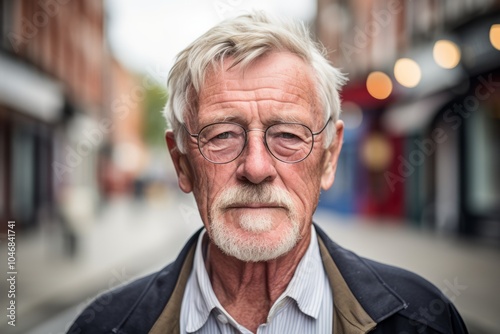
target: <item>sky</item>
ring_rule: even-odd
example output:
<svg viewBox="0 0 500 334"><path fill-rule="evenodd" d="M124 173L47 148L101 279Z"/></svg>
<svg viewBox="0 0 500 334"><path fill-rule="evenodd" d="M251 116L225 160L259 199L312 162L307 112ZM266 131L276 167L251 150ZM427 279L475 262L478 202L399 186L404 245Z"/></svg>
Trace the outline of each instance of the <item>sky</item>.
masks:
<svg viewBox="0 0 500 334"><path fill-rule="evenodd" d="M253 9L261 9L276 14L294 18L309 22L314 19L316 12L316 0L186 0L106 0L108 19L107 31L111 48L115 56L127 67L133 71L141 72L154 77L164 84L169 70L177 53L187 46L195 39L217 23L226 18L232 17Z"/></svg>

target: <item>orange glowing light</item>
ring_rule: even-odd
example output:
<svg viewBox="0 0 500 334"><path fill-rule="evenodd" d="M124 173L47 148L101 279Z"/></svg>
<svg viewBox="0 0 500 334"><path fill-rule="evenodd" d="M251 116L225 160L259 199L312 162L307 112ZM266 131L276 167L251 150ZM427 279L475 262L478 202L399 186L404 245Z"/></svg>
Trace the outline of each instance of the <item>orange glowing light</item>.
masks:
<svg viewBox="0 0 500 334"><path fill-rule="evenodd" d="M382 72L378 71L374 71L368 75L366 82L366 86L368 91L370 95L377 99L383 100L387 98L391 94L393 87L392 82L389 76Z"/></svg>
<svg viewBox="0 0 500 334"><path fill-rule="evenodd" d="M417 86L421 79L421 71L420 67L414 60L407 58L402 58L396 61L394 68L394 74L397 81L403 86L410 88Z"/></svg>
<svg viewBox="0 0 500 334"><path fill-rule="evenodd" d="M500 50L500 24L493 24L490 28L489 35L490 41L492 45L495 49Z"/></svg>
<svg viewBox="0 0 500 334"><path fill-rule="evenodd" d="M447 69L451 69L456 67L459 63L461 58L461 53L459 48L454 42L447 40L439 40L434 44L433 51L433 56L436 63L443 68Z"/></svg>

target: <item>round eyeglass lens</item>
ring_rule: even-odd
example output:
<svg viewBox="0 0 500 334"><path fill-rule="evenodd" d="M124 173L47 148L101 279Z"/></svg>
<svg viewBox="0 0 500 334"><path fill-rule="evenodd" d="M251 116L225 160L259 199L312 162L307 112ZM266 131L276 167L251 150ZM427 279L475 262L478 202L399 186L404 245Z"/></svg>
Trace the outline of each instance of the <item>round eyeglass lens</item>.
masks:
<svg viewBox="0 0 500 334"><path fill-rule="evenodd" d="M237 158L242 151L244 147L246 139L246 133L243 127L237 124L229 123L217 123L205 127L199 132L198 143L200 151L207 160L217 163L224 163L229 162Z"/></svg>
<svg viewBox="0 0 500 334"><path fill-rule="evenodd" d="M311 152L313 145L313 135L310 129L304 125L298 124L277 124L268 128L266 132L266 143L271 153L279 160L286 162L297 162L306 158Z"/></svg>

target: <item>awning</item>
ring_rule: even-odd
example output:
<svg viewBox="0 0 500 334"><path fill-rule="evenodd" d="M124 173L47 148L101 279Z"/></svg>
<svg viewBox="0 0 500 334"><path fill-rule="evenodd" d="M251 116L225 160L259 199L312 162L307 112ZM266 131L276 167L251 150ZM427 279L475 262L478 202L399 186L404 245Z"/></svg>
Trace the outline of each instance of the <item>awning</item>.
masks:
<svg viewBox="0 0 500 334"><path fill-rule="evenodd" d="M381 122L382 127L388 132L394 135L408 135L417 133L429 126L436 114L443 106L447 102L452 98L452 94L445 92L427 97L411 102L397 104L392 106L382 115Z"/></svg>
<svg viewBox="0 0 500 334"><path fill-rule="evenodd" d="M64 100L63 90L58 82L26 64L18 61L3 54L0 54L0 104L4 105L18 111L45 122L52 123L58 121L62 115Z"/></svg>

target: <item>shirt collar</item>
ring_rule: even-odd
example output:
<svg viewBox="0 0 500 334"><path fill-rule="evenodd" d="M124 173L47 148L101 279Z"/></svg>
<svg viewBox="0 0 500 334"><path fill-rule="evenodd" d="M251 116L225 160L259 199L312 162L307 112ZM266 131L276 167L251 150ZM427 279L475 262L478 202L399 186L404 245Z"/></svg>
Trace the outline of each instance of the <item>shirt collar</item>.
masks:
<svg viewBox="0 0 500 334"><path fill-rule="evenodd" d="M325 274L322 262L316 233L315 229L311 226L311 240L307 250L297 267L295 273L282 296L278 300L284 297L289 297L294 299L302 312L316 319L319 315L322 303L321 303L325 290Z"/></svg>
<svg viewBox="0 0 500 334"><path fill-rule="evenodd" d="M193 269L190 287L193 291L190 295L190 300L187 300L188 306L188 312L189 316L186 328L186 332L194 332L200 329L204 325L213 309L216 308L223 309L214 292L206 269L202 252L203 246L203 240L207 230L202 230L198 239L193 262Z"/></svg>
<svg viewBox="0 0 500 334"><path fill-rule="evenodd" d="M311 238L310 243L293 276L285 291L274 304L269 314L272 318L274 308L281 301L288 297L294 299L301 312L316 319L320 311L322 298L325 288L324 272L315 229L311 225ZM192 292L189 296L189 300L186 300L189 319L186 328L186 332L194 332L200 329L206 322L213 309L217 309L228 317L229 321L234 322L232 318L224 309L218 300L214 292L206 269L202 252L203 246L203 239L207 230L203 230L200 234L196 248L193 263L193 269L190 286Z"/></svg>

